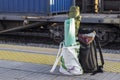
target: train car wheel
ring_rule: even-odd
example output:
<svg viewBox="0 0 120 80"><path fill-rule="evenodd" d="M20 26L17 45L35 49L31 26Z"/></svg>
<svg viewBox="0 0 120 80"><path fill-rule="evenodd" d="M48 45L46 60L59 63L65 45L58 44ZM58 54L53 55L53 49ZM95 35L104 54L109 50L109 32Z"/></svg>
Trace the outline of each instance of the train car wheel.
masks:
<svg viewBox="0 0 120 80"><path fill-rule="evenodd" d="M64 34L64 25L62 23L58 23L56 24L52 24L50 27L50 32L51 36L50 36L55 42L60 43L62 40L63 42Z"/></svg>

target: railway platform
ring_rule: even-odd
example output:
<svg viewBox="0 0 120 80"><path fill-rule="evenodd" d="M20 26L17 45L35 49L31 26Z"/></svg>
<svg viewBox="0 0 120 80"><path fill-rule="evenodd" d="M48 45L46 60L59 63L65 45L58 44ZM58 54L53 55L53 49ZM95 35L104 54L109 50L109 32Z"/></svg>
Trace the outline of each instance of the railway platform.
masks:
<svg viewBox="0 0 120 80"><path fill-rule="evenodd" d="M48 48L36 47L24 46L12 45L0 44L0 80L120 80L120 54L115 54L103 53L105 61L104 72L102 73L98 73L95 75L93 75L89 74L89 73L78 76L70 76L64 75L59 72L59 65L58 65L56 70L52 73L50 73L50 69L51 69L53 64L55 60L58 49Z"/></svg>

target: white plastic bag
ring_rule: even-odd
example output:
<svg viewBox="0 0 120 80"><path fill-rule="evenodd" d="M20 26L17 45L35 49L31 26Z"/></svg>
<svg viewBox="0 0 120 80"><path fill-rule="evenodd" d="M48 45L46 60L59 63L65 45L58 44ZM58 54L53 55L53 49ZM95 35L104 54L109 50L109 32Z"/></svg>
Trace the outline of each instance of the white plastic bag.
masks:
<svg viewBox="0 0 120 80"><path fill-rule="evenodd" d="M83 74L83 71L81 66L78 60L78 55L79 45L75 45L77 46L63 47L62 50L61 54L62 53L60 64L60 68L59 71L64 74L71 75L78 75Z"/></svg>
<svg viewBox="0 0 120 80"><path fill-rule="evenodd" d="M78 40L80 41L80 43L88 44L87 45L89 44L94 40L96 33L94 30L93 32L86 34L80 34L79 32L78 36Z"/></svg>
<svg viewBox="0 0 120 80"><path fill-rule="evenodd" d="M50 71L51 73L54 72L55 69L62 55L61 53L63 42L61 42L59 48L56 58L56 59L53 66L52 65L52 69Z"/></svg>
<svg viewBox="0 0 120 80"><path fill-rule="evenodd" d="M66 47L63 46L63 47L59 49L58 56L57 54L56 60L50 72L53 72L55 69L59 60L60 60L60 67L59 71L64 74L69 75L78 75L83 74L83 70L78 60L78 51L80 46L78 45L74 46Z"/></svg>

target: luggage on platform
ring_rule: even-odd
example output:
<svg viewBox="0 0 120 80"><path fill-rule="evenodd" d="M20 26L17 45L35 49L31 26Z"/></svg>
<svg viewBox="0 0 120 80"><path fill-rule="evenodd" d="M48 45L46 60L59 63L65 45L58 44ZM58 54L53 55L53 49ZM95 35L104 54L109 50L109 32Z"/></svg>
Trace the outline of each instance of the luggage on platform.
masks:
<svg viewBox="0 0 120 80"><path fill-rule="evenodd" d="M70 18L74 18L75 20L75 35L77 36L80 25L80 22L82 17L80 15L80 10L79 6L71 6L71 7L69 11L68 17Z"/></svg>
<svg viewBox="0 0 120 80"><path fill-rule="evenodd" d="M58 54L57 54L55 62L51 70L50 71L50 72L54 72L55 69L58 63L59 62L60 62L60 66L59 71L64 74L69 75L79 75L83 74L83 70L79 62L78 57L80 45L76 43L75 32L75 22L74 18L71 18L66 20L65 19L64 32L65 37L64 35L64 41L60 43L59 50L58 49Z"/></svg>
<svg viewBox="0 0 120 80"><path fill-rule="evenodd" d="M64 39L65 45L66 47L75 45L76 44L75 31L75 22L74 18L70 18L70 19L65 20L64 25Z"/></svg>
<svg viewBox="0 0 120 80"><path fill-rule="evenodd" d="M84 73L91 73L95 74L99 72L103 72L103 68L102 70L104 63L104 61L101 49L100 43L98 38L95 33L95 31L93 31L87 30L79 29L78 36L78 40L79 40L81 47L80 45L79 57L78 55L79 61L83 69ZM97 48L95 47L98 47L98 51L100 56L101 65L98 64L98 60L97 56L98 56L97 52Z"/></svg>

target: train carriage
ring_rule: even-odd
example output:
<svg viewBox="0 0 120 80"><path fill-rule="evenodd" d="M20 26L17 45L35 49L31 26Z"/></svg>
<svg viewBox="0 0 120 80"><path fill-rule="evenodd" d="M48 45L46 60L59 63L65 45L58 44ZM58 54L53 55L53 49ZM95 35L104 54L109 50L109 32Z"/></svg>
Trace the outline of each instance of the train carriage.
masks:
<svg viewBox="0 0 120 80"><path fill-rule="evenodd" d="M68 13L71 6L75 5L80 6L80 11L82 16L81 25L82 26L86 29L94 29L100 37L101 43L104 45L108 44L110 42L114 42L112 41L119 42L120 40L120 0L0 0L0 34L16 34L30 35L32 34L37 35L48 36L59 42L59 41L63 40L63 28L65 19L69 18L68 17Z"/></svg>

